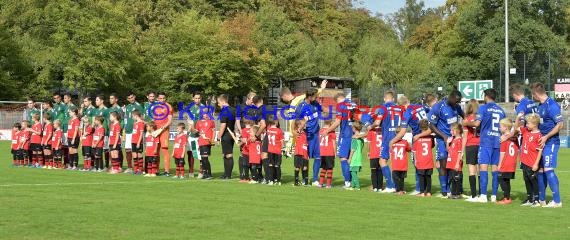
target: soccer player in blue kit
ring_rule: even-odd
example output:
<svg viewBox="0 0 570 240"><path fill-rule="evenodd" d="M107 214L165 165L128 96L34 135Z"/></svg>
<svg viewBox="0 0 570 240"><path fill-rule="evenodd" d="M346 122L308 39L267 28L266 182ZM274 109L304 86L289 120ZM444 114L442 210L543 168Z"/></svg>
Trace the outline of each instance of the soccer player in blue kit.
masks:
<svg viewBox="0 0 570 240"><path fill-rule="evenodd" d="M409 98L403 96L398 99L398 104L405 109L402 120L400 125L401 129L394 138L390 141L389 146L392 146L403 138L406 133L408 127L412 128L412 135L415 136L422 132L419 126L419 121L427 118L427 114L425 110L424 106L417 104L410 104ZM419 178L417 169L415 173L416 178L415 191L409 195L415 195L420 193L419 184ZM415 159L412 153L412 162Z"/></svg>
<svg viewBox="0 0 570 240"><path fill-rule="evenodd" d="M368 131L380 125L382 129L382 141L380 157L380 165L383 176L386 178L386 188L382 193L391 193L395 192L395 186L391 174L391 170L387 163L390 158L390 142L396 135L396 130L399 126L404 112L402 107L398 106L394 103L395 95L396 95L394 91L389 90L384 93L384 100L385 104L380 107L375 114L375 120L373 124L367 128Z"/></svg>
<svg viewBox="0 0 570 240"><path fill-rule="evenodd" d="M338 93L334 96L334 100L338 103L336 108L337 112L336 118L330 127L326 129L323 134L326 134L330 132L335 130L340 125L340 133L338 139L337 155L340 159L341 169L343 176L345 184L345 188L351 187L351 181L350 166L348 162L348 158L350 153L351 148L351 144L353 133L351 120L350 118L355 116L350 116L351 112L349 111L355 108L354 104L347 99L345 93Z"/></svg>
<svg viewBox="0 0 570 240"><path fill-rule="evenodd" d="M462 123L468 127L480 127L480 145L478 154L479 158L478 162L480 166L480 190L481 192L478 201L484 203L488 202L487 196L488 174L488 165L492 165L492 190L491 201L496 203L496 196L498 189L498 166L500 159L500 142L501 138L500 121L506 117L504 110L494 102L498 93L493 89L488 89L484 91L484 99L486 104L480 106L477 112L476 120L471 122L465 121Z"/></svg>
<svg viewBox="0 0 570 240"><path fill-rule="evenodd" d="M446 147L447 138L451 137L451 132L450 128L451 124L459 122L459 117L465 118L464 113L459 104L462 97L461 93L457 90L453 90L448 96L437 103L432 107L428 114L428 118L431 131L436 134L435 138L437 147L436 153L436 166L439 171L439 176L440 186L442 190L441 196L446 198L449 191L447 180L446 162L448 157L448 153Z"/></svg>
<svg viewBox="0 0 570 240"><path fill-rule="evenodd" d="M306 91L306 95L305 100L301 102L295 110L295 114L296 118L302 121L302 126L298 129L305 129L306 134L307 138L308 148L308 157L314 159L313 170L313 177L312 182L318 182L318 180L321 163L319 136L320 127L319 124L319 120L320 112L322 108L316 100L317 90L315 89L310 89Z"/></svg>
<svg viewBox="0 0 570 240"><path fill-rule="evenodd" d="M554 208L561 207L562 205L559 189L559 181L557 176L554 171L557 166L557 161L560 144L559 132L563 127L563 119L560 106L556 101L548 96L542 83L533 83L530 87L533 98L539 101L540 103L537 109L541 119L539 129L543 136L540 140L540 143L543 147L542 158L540 164L538 177L539 193L539 199L542 206ZM544 176L552 192L553 200L546 204L545 203L545 185Z"/></svg>

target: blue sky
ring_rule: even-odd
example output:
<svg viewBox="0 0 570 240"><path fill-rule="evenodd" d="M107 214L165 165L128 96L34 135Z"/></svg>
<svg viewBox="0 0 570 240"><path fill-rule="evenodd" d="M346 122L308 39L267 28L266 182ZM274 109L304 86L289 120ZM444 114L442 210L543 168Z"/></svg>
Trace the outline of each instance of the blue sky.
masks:
<svg viewBox="0 0 570 240"><path fill-rule="evenodd" d="M405 0L360 0L363 2L362 6L370 10L374 16L378 12L384 15L395 12L400 8L405 5ZM425 6L428 7L435 7L444 5L447 0L424 0Z"/></svg>

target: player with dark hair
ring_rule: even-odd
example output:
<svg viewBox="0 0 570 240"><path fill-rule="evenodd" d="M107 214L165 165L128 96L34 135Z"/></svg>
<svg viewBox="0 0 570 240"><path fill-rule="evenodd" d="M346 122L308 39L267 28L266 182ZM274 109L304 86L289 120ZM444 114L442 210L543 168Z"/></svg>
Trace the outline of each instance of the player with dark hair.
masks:
<svg viewBox="0 0 570 240"><path fill-rule="evenodd" d="M321 165L321 160L319 138L319 133L320 129L318 115L320 110L322 109L320 105L316 100L317 90L313 89L308 89L305 94L306 98L299 105L295 110L296 118L301 120L302 124L299 130L304 129L307 136L308 150L308 157L314 159L313 170L313 178L312 180L313 184L318 186L318 182L319 172Z"/></svg>
<svg viewBox="0 0 570 240"><path fill-rule="evenodd" d="M499 184L498 181L498 166L500 158L500 140L501 136L500 127L500 121L506 117L506 115L503 109L494 102L497 95L496 89L486 89L484 93L485 104L480 106L477 112L475 121L463 121L464 125L468 127L480 127L480 144L478 156L479 156L480 174L480 191L479 202L485 203L488 202L487 195L488 173L488 165L491 165L492 169L492 189L491 202L496 202L496 196Z"/></svg>
<svg viewBox="0 0 570 240"><path fill-rule="evenodd" d="M235 138L234 131L236 123L236 109L230 106L228 102L229 98L227 94L222 94L218 96L217 101L218 105L221 109L220 116L220 128L219 132L221 136L222 151L224 162L224 173L221 177L221 179L231 179L231 175L233 170L234 163L233 154L233 147L235 142Z"/></svg>
<svg viewBox="0 0 570 240"><path fill-rule="evenodd" d="M333 123L328 127L322 131L321 137L325 137L328 133L333 132L336 128L340 126L339 136L337 143L338 143L337 154L340 159L341 169L344 179L345 183L345 187L350 187L351 176L350 173L350 167L348 163L348 156L350 152L351 143L351 139L353 134L352 129L352 125L350 117L350 110L354 109L354 104L350 100L346 98L346 94L342 93L338 93L333 97L337 104L337 109L338 109L336 117ZM330 173L332 176L332 167Z"/></svg>
<svg viewBox="0 0 570 240"><path fill-rule="evenodd" d="M457 90L452 90L448 96L435 104L428 113L428 119L430 123L430 130L436 134L436 166L439 171L439 176L440 186L442 190L441 197L447 198L447 193L449 193L446 165L448 154L446 147L447 138L451 137L451 132L450 128L451 124L459 122L459 117L465 118L464 113L459 104L462 97L461 93Z"/></svg>
<svg viewBox="0 0 570 240"><path fill-rule="evenodd" d="M554 199L547 204L542 206L555 208L563 206L562 205L559 189L559 181L557 176L554 171L557 166L558 158L558 153L560 146L560 138L559 134L563 126L563 118L560 106L556 101L548 96L542 83L534 83L530 86L533 98L538 100L540 103L537 109L541 120L539 128L543 138L540 138L540 143L543 147L542 158L538 175L539 195L541 204L545 204L545 194L546 182L552 191L553 198Z"/></svg>
<svg viewBox="0 0 570 240"><path fill-rule="evenodd" d="M382 129L382 146L380 156L380 167L383 175L386 179L387 185L383 193L392 193L396 191L392 176L392 173L388 165L388 161L390 158L390 154L391 148L389 144L396 136L396 129L400 126L403 114L404 113L401 107L397 106L394 101L396 96L395 91L389 90L384 93L384 103L381 108L379 108L375 114L376 116L374 123L367 128L370 130L380 125Z"/></svg>

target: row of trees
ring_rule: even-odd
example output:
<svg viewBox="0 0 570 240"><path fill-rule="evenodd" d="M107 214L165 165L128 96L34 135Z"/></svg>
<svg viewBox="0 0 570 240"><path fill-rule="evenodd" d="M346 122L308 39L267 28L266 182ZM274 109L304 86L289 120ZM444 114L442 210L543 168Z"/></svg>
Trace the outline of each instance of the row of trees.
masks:
<svg viewBox="0 0 570 240"><path fill-rule="evenodd" d="M438 87L451 88L456 81L468 79L493 79L503 56L503 0L450 0L438 9L426 9L420 1L407 0L404 8L391 16L372 16L368 10L355 8L352 0L233 0L94 0L84 1L0 0L0 87L3 91L1 99L20 99L29 96L48 98L53 90L64 89L86 94L135 91L140 95L151 89L169 92L173 101L189 101L191 91L200 90L210 94L229 92L237 96L249 91L267 88L269 78L277 76L286 79L315 75L354 76L361 90L361 96L378 102L378 91L391 86L417 100L421 93L417 89L433 91ZM513 54L526 52L531 60L539 52L554 52L560 67L557 71L567 72L570 12L568 1L542 0L510 0L511 44Z"/></svg>

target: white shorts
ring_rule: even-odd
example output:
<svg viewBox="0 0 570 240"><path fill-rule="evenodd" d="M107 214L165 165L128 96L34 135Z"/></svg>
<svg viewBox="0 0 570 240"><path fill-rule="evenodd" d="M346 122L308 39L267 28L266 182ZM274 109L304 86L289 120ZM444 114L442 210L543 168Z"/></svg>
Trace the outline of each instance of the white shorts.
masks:
<svg viewBox="0 0 570 240"><path fill-rule="evenodd" d="M131 150L132 148L132 134L125 134L125 139L124 144L123 146L125 150Z"/></svg>
<svg viewBox="0 0 570 240"><path fill-rule="evenodd" d="M103 148L104 150L108 150L109 148L109 136L105 136L104 139L104 143Z"/></svg>
<svg viewBox="0 0 570 240"><path fill-rule="evenodd" d="M68 146L68 142L67 133L66 131L64 134L63 132L62 139L62 146Z"/></svg>

